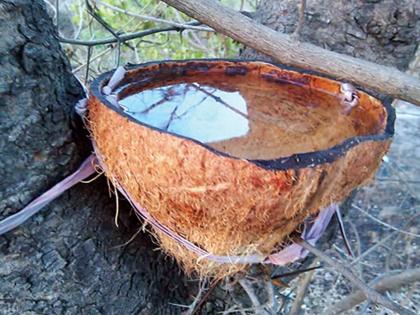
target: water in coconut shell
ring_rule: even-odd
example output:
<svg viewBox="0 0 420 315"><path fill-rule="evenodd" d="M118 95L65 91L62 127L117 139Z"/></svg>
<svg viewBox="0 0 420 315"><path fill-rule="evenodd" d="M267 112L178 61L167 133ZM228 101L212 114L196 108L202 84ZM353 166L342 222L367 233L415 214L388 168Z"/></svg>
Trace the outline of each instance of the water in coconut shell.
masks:
<svg viewBox="0 0 420 315"><path fill-rule="evenodd" d="M126 112L140 122L159 129L204 143L217 150L239 158L268 160L299 153L310 152L327 149L358 133L363 134L363 129L352 114L345 113L337 96L294 83L267 82L256 76L234 77L218 73L170 79L157 83L124 98L119 102L126 108Z"/></svg>

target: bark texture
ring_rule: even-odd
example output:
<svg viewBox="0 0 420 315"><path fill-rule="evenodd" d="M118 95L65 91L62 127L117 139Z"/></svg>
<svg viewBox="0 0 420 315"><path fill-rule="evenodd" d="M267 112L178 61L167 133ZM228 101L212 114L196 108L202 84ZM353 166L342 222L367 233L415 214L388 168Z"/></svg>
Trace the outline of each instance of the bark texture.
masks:
<svg viewBox="0 0 420 315"><path fill-rule="evenodd" d="M385 65L394 66L401 70L406 70L409 62L414 55L420 39L420 2L416 0L371 0L367 1L355 0L350 1L346 0L327 1L307 0L305 15L305 21L301 30L301 40L341 53L364 59ZM262 1L256 16L256 20L271 28L281 32L291 33L295 30L299 15L300 0L270 0ZM243 57L253 58L258 57L267 58L251 49L244 49Z"/></svg>
<svg viewBox="0 0 420 315"><path fill-rule="evenodd" d="M154 246L147 235L142 233L129 245L117 247L127 241L137 230L140 224L126 204L120 205L120 229L115 228L114 221L115 203L108 195L106 182L102 179L92 184L81 184L55 201L48 207L21 227L0 237L0 314L178 314L180 309L168 303L184 303L188 298L184 277L175 263L153 250ZM72 111L75 102L83 96L82 89L71 73L67 60L54 36L55 29L42 1L22 0L0 1L0 28L1 32L0 51L0 174L0 219L19 210L33 199L74 170L91 149L83 132L73 132L77 124Z"/></svg>
<svg viewBox="0 0 420 315"><path fill-rule="evenodd" d="M71 128L72 106L82 95L82 87L70 73L67 61L57 41L53 38L54 29L42 6L37 3L30 5L28 1L0 1L0 27L2 40L0 42L0 65L1 69L0 84L0 142L2 179L0 183L0 214L6 215L24 206L38 194L69 173L81 160L81 155L89 148L82 145L76 146L75 138Z"/></svg>

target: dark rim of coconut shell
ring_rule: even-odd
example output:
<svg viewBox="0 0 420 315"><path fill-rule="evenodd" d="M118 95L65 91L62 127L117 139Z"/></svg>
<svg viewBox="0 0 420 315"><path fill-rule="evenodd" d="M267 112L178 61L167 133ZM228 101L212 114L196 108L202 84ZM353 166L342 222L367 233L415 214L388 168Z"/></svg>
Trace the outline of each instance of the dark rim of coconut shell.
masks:
<svg viewBox="0 0 420 315"><path fill-rule="evenodd" d="M324 150L302 153L298 153L285 157L266 160L261 160L245 159L247 161L267 170L280 170L297 169L315 166L326 163L331 163L343 156L348 150L362 142L369 141L383 141L392 137L394 133L395 114L395 110L391 104L393 98L385 97L375 97L381 102L387 113L387 120L385 130L380 134L376 134L351 137L345 140L339 144ZM271 65L286 70L330 79L339 82L333 78L311 71L306 70L259 60L233 59L189 59L187 60L170 60L150 62L141 64L130 64L124 67L127 71L138 70L155 65L161 66L174 64L183 65L184 71L191 70L206 71L210 70L212 63L223 62L238 63L259 63ZM133 122L161 133L166 133L177 137L186 139L204 147L208 150L218 155L234 159L242 159L228 154L215 149L206 144L191 138L157 128L139 121L125 112L122 107L117 107L107 100L105 96L102 92L102 89L108 82L115 70L115 69L101 75L93 81L90 88L93 95L104 105ZM227 67L227 74L232 75L245 75L247 71L245 67L237 68ZM178 68L174 68L176 69L164 74L171 74L181 76L185 74ZM133 83L133 81L125 78L117 85ZM144 80L139 83L144 84L150 83L150 80ZM363 88L356 86L358 90L362 91L369 95Z"/></svg>

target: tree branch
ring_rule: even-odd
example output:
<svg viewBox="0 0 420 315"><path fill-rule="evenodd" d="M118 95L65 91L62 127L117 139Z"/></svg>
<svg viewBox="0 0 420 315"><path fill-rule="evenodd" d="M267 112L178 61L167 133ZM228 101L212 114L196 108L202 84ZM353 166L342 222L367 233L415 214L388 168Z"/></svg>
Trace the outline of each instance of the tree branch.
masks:
<svg viewBox="0 0 420 315"><path fill-rule="evenodd" d="M306 0L301 0L301 2L299 10L299 19L296 27L292 35L292 37L294 37L298 39L300 37L300 33L304 23L305 19Z"/></svg>
<svg viewBox="0 0 420 315"><path fill-rule="evenodd" d="M162 0L166 3L178 9L191 17L208 25L218 31L242 43L274 58L281 63L315 71L340 79L350 81L360 85L394 97L405 100L420 106L420 80L391 67L384 66L327 50L311 44L294 40L288 35L277 32L233 10L214 1L198 0Z"/></svg>
<svg viewBox="0 0 420 315"><path fill-rule="evenodd" d="M321 260L340 273L363 292L363 295L367 297L371 301L381 305L399 314L406 315L414 315L416 314L407 309L392 301L388 298L378 293L378 292L371 288L362 281L347 267L331 258L321 251L304 240L301 240L299 243L301 246L316 256ZM335 314L334 312L330 314Z"/></svg>
<svg viewBox="0 0 420 315"><path fill-rule="evenodd" d="M297 290L296 297L292 305L289 315L298 315L300 311L310 283L312 279L314 272L315 274L316 269L312 269L312 270L305 274L301 280L299 282L298 288ZM315 258L311 265L311 267L315 267L318 265L319 259Z"/></svg>
<svg viewBox="0 0 420 315"><path fill-rule="evenodd" d="M213 32L213 30L207 27L199 26L194 25L186 23L185 24L154 17L153 16L141 15L112 5L101 1L96 1L95 3L103 6L111 10L124 14L128 16L134 17L145 21L149 21L157 23L166 24L175 27L185 29L197 30L200 31Z"/></svg>
<svg viewBox="0 0 420 315"><path fill-rule="evenodd" d="M388 291L397 289L401 287L420 280L420 268L406 270L400 273L388 276L384 276L379 279L373 287L377 291L381 293ZM330 313L334 314L338 314L345 311L350 309L355 306L363 302L366 298L363 292L359 290L352 294L346 297L338 303L334 305L330 311Z"/></svg>
<svg viewBox="0 0 420 315"><path fill-rule="evenodd" d="M172 27L158 28L150 29L129 34L119 35L119 41L116 37L107 38L100 40L77 40L59 37L58 36L58 40L62 43L85 46L94 46L103 45L120 42L121 43L131 40L137 39L148 36L154 34L163 32L176 31L182 31L185 29L174 26L170 26ZM198 25L202 23L194 22L189 25Z"/></svg>

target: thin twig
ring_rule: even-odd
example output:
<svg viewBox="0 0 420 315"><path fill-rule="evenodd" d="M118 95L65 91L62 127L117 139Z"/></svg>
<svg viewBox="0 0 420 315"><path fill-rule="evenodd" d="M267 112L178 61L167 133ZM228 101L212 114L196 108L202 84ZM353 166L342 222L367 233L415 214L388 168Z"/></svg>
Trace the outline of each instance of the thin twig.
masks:
<svg viewBox="0 0 420 315"><path fill-rule="evenodd" d="M205 280L201 280L199 284L198 292L192 304L188 306L188 310L182 314L186 315L192 315L195 313L196 307L201 300L202 298L202 296L205 290L205 287L207 283L207 279L203 279Z"/></svg>
<svg viewBox="0 0 420 315"><path fill-rule="evenodd" d="M356 226L352 221L353 220L349 220L348 222L350 226L353 231L355 240L356 242L356 246L357 256L360 256L362 254L361 247L361 242L359 233Z"/></svg>
<svg viewBox="0 0 420 315"><path fill-rule="evenodd" d="M316 257L310 266L312 270L306 273L303 277L299 283L298 288L296 295L296 297L290 310L289 315L297 315L300 311L303 301L308 289L309 285L316 270L317 265L319 261L320 260Z"/></svg>
<svg viewBox="0 0 420 315"><path fill-rule="evenodd" d="M277 300L275 296L274 288L271 279L265 279L265 289L267 293L268 298L266 303L267 307L266 306L267 311L271 314L277 314L277 310L279 307Z"/></svg>
<svg viewBox="0 0 420 315"><path fill-rule="evenodd" d="M151 35L164 32L177 31L182 31L184 28L174 27L167 27L163 28L156 28L123 35L119 35L119 43L123 43L127 41L137 39ZM58 36L58 40L63 43L85 46L95 46L109 44L114 43L118 43L118 41L115 37L98 40L76 40L62 37ZM195 24L200 24L199 22L195 22Z"/></svg>
<svg viewBox="0 0 420 315"><path fill-rule="evenodd" d="M281 278L298 275L310 271L317 269L323 268L322 264L321 266L315 266L303 269L299 269L291 272L284 273L277 275L271 277L272 280L276 279Z"/></svg>
<svg viewBox="0 0 420 315"><path fill-rule="evenodd" d="M321 260L340 273L363 292L364 295L373 302L381 305L399 314L406 315L415 315L415 313L407 309L392 301L388 298L378 293L378 292L371 288L358 278L350 269L339 262L334 260L318 249L302 239L299 243L301 246L316 256Z"/></svg>
<svg viewBox="0 0 420 315"><path fill-rule="evenodd" d="M359 262L362 259L371 253L378 248L378 247L383 246L390 240L394 238L398 233L398 231L393 231L395 232L392 232L384 238L379 242L372 246L360 255L354 259L351 263L351 266L353 266ZM413 220L420 215L420 213L417 213L407 219L407 223L404 226L404 228L408 228L412 223Z"/></svg>
<svg viewBox="0 0 420 315"><path fill-rule="evenodd" d="M339 224L339 229L341 234L346 248L348 253L351 257L353 257L355 256L351 248L351 246L346 234L346 233L343 220L341 214L341 212L338 207L335 213L335 215Z"/></svg>
<svg viewBox="0 0 420 315"><path fill-rule="evenodd" d="M270 278L263 279L261 278L254 280L263 284L267 295L267 299L265 303L260 303L259 299L253 288L252 283L244 278L237 280L247 294L253 306L252 311L254 311L256 315L264 315L277 314L278 304L275 296L272 282Z"/></svg>
<svg viewBox="0 0 420 315"><path fill-rule="evenodd" d="M383 221L375 217L366 211L354 204L352 204L352 207L358 210L376 222L388 228L398 232L404 234L420 238L420 235L418 234L402 230Z"/></svg>
<svg viewBox="0 0 420 315"><path fill-rule="evenodd" d="M89 0L86 0L85 3L86 3L87 11L91 16L109 32L114 36L117 41L116 67L120 66L119 65L121 52L121 41L120 36L94 9L91 5L90 6Z"/></svg>
<svg viewBox="0 0 420 315"><path fill-rule="evenodd" d="M202 308L212 292L216 289L217 285L219 284L222 279L217 279L212 282L209 288L205 294L202 297L199 302L196 306L195 309L191 314L192 315L196 314L200 314Z"/></svg>
<svg viewBox="0 0 420 315"><path fill-rule="evenodd" d="M101 52L95 56L90 58L90 62L91 62L101 57L106 54L112 50L112 47L109 47ZM76 73L82 69L87 66L87 63L83 64L82 64L74 68L72 71L73 74Z"/></svg>
<svg viewBox="0 0 420 315"><path fill-rule="evenodd" d="M90 65L91 59L91 53L92 47L90 46L88 46L87 57L86 69L85 76L85 83L88 82L89 76Z"/></svg>
<svg viewBox="0 0 420 315"><path fill-rule="evenodd" d="M78 6L79 10L79 22L78 27L75 33L74 38L75 39L77 39L79 37L83 27L84 17L84 2L81 0L79 0Z"/></svg>
<svg viewBox="0 0 420 315"><path fill-rule="evenodd" d="M303 26L305 19L306 0L301 0L299 11L299 19L296 27L292 35L295 39L298 39L300 36L301 30Z"/></svg>
<svg viewBox="0 0 420 315"><path fill-rule="evenodd" d="M184 29L189 29L199 31L214 32L214 30L208 27L191 25L192 24L185 24L167 20L150 16L142 15L135 13L129 11L112 5L101 1L96 1L96 3L114 11L125 14L125 15L135 17L141 19L145 21L149 21L168 25Z"/></svg>
<svg viewBox="0 0 420 315"><path fill-rule="evenodd" d="M217 96L214 95L198 85L194 83L191 83L193 84L189 84L197 90L204 93L205 94L212 98L217 102L221 104L234 112L247 119L249 119L249 116L246 114L225 102L221 97Z"/></svg>
<svg viewBox="0 0 420 315"><path fill-rule="evenodd" d="M249 281L244 278L242 278L238 280L239 283L247 294L254 308L259 308L261 305L253 289L252 290L252 286L249 282Z"/></svg>

